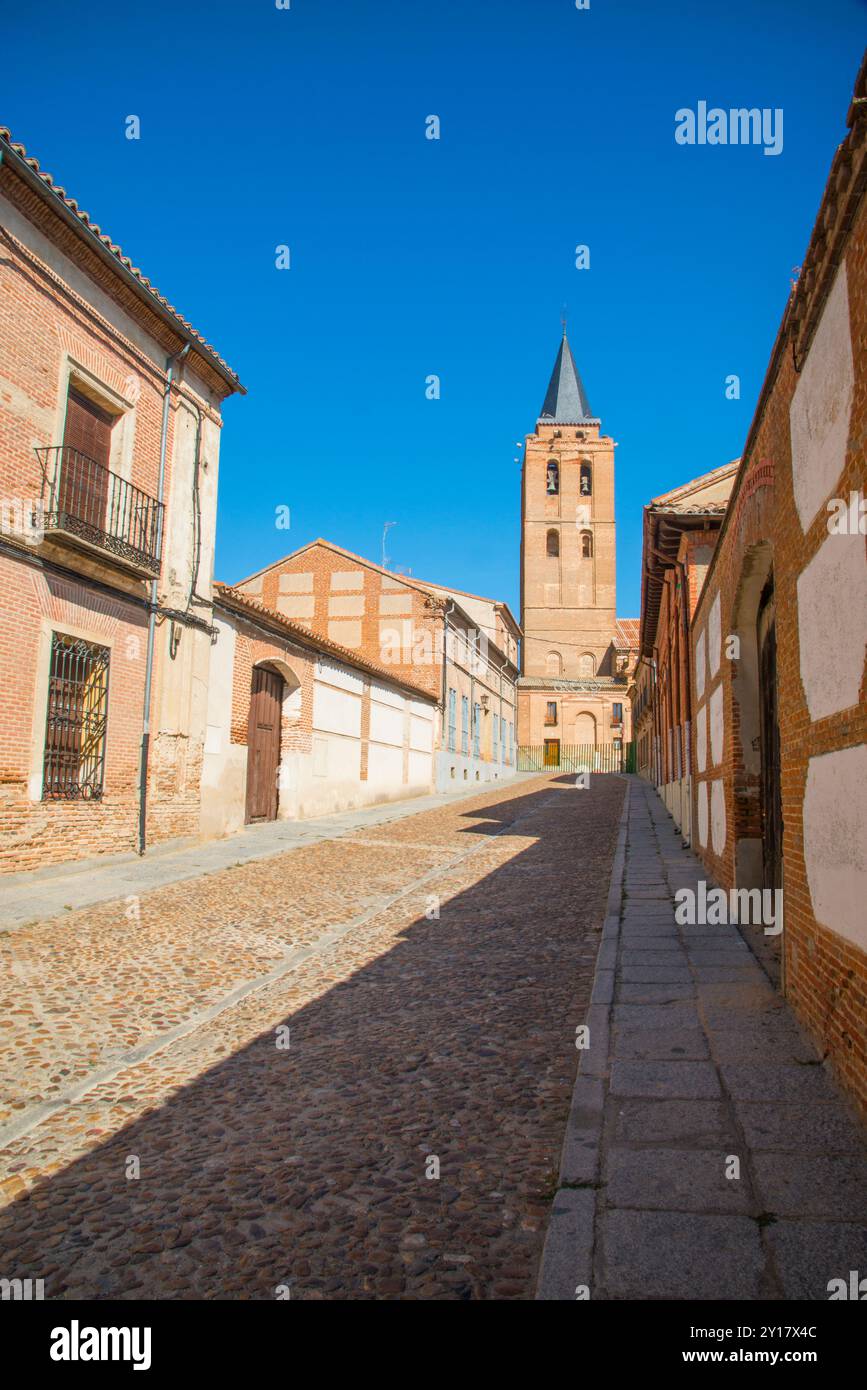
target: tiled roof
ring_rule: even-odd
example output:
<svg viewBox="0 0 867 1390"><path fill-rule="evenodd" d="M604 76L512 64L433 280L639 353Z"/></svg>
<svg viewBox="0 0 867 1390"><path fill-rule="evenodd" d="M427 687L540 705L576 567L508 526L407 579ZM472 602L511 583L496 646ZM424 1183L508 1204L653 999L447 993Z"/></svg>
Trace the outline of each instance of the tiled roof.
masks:
<svg viewBox="0 0 867 1390"><path fill-rule="evenodd" d="M726 512L727 499L719 503L709 502L690 503L690 498L705 488L730 477L733 481L742 460L736 459L728 463L695 478L666 493L651 499L649 509L664 511L674 511L686 514L709 513L713 514Z"/></svg>
<svg viewBox="0 0 867 1390"><path fill-rule="evenodd" d="M707 531L708 539L714 542L726 511L741 460L736 459L653 499L644 509L643 535L642 608L639 644L642 655L649 657L656 639L657 627L666 570L675 564L681 538L684 532L697 529ZM725 498L720 501L701 500L701 494L705 489L727 483Z"/></svg>
<svg viewBox="0 0 867 1390"><path fill-rule="evenodd" d="M286 632L287 636L299 641L303 645L320 651L370 674L385 682L405 688L433 703L438 703L438 697L425 687L396 674L393 670L362 657L358 653L304 627L229 585L214 581L215 600L231 610L262 618Z"/></svg>
<svg viewBox="0 0 867 1390"><path fill-rule="evenodd" d="M102 245L138 283L142 290L174 318L189 337L193 338L210 357L216 361L231 380L235 389L243 393L245 389L234 372L216 350L179 312L132 262L91 217L89 213L80 208L76 200L68 195L64 187L57 183L51 174L41 168L36 158L28 153L22 144L14 141L8 127L0 125L0 154L4 146L13 152L38 179L45 191L59 199L67 210L74 214L84 230L97 238Z"/></svg>
<svg viewBox="0 0 867 1390"><path fill-rule="evenodd" d="M639 643L640 625L640 619L618 619L616 621L616 638L615 645L619 648L637 648Z"/></svg>

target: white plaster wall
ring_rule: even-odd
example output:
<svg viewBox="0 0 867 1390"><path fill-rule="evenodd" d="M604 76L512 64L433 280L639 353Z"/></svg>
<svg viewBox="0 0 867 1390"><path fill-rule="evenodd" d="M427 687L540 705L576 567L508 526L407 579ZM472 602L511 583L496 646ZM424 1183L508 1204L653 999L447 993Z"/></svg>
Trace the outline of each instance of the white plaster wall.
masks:
<svg viewBox="0 0 867 1390"><path fill-rule="evenodd" d="M719 778L711 783L710 800L711 840L713 849L718 856L722 855L726 841L726 814L724 784Z"/></svg>
<svg viewBox="0 0 867 1390"><path fill-rule="evenodd" d="M220 753L228 743L231 723L232 691L236 636L234 627L215 615L213 624L217 631L217 637L210 647L209 681L208 688L206 752Z"/></svg>
<svg viewBox="0 0 867 1390"><path fill-rule="evenodd" d="M402 746L404 737L404 713L402 709L386 706L372 701L370 708L370 741Z"/></svg>
<svg viewBox="0 0 867 1390"><path fill-rule="evenodd" d="M704 848L707 846L709 817L708 812L708 784L704 780L698 783L697 794L697 812L699 845Z"/></svg>
<svg viewBox="0 0 867 1390"><path fill-rule="evenodd" d="M214 623L218 634L216 642L210 645L206 735L203 756L200 831L205 838L218 837L235 832L243 826L245 810L247 747L230 744L233 675L235 651L235 631L233 626L215 616Z"/></svg>
<svg viewBox="0 0 867 1390"><path fill-rule="evenodd" d="M810 715L814 721L857 704L867 645L867 561L864 536L830 534L797 580L800 670Z"/></svg>
<svg viewBox="0 0 867 1390"><path fill-rule="evenodd" d="M699 772L705 773L707 764L707 704L702 704L698 710L696 722L696 747L697 767Z"/></svg>
<svg viewBox="0 0 867 1390"><path fill-rule="evenodd" d="M317 659L315 675L318 681L358 694L362 693L364 684L363 677L344 665L322 658Z"/></svg>
<svg viewBox="0 0 867 1390"><path fill-rule="evenodd" d="M708 659L710 677L712 681L719 670L721 661L721 597L718 590L710 609L708 620Z"/></svg>
<svg viewBox="0 0 867 1390"><path fill-rule="evenodd" d="M658 791L678 830L680 830L684 840L689 840L691 829L691 785L689 775L663 785Z"/></svg>
<svg viewBox="0 0 867 1390"><path fill-rule="evenodd" d="M379 793L388 792L395 795L404 793L403 774L403 748L370 742L368 752L368 781L371 790Z"/></svg>
<svg viewBox="0 0 867 1390"><path fill-rule="evenodd" d="M409 791L417 791L426 793L432 790L433 774L433 762L432 751L422 752L411 750L409 754L408 769Z"/></svg>
<svg viewBox="0 0 867 1390"><path fill-rule="evenodd" d="M313 594L313 572L283 572L278 577L278 589L280 594L304 593ZM250 585L244 585L244 589L252 589L252 580ZM261 590L261 575L258 582Z"/></svg>
<svg viewBox="0 0 867 1390"><path fill-rule="evenodd" d="M867 949L867 747L863 744L812 758L809 764L803 810L804 851L808 883L816 919L824 926L863 949Z"/></svg>
<svg viewBox="0 0 867 1390"><path fill-rule="evenodd" d="M193 483L196 472L197 419L185 404L175 409L169 485L166 504L161 595L170 606L185 607L194 575L195 545ZM220 434L218 427L206 418L203 422L199 444L199 500L201 512L201 548L195 582L196 592L209 595L213 563L213 549L216 520L216 503Z"/></svg>
<svg viewBox="0 0 867 1390"><path fill-rule="evenodd" d="M436 709L433 703L415 700L391 686L375 681L371 709L371 741L368 748L368 780L361 782L361 695L365 679L341 664L325 660L317 663L317 677L314 682L313 739L310 753L284 750L280 765L278 819L308 818L356 808L376 802L431 792L433 782L432 732ZM210 648L210 666L206 707L207 736L204 760L201 831L205 838L230 834L244 827L247 747L231 744L232 689L236 639L233 622L216 617L217 641ZM301 688L287 690L282 717L291 722L300 716ZM417 747L411 751L406 747L408 731L413 730ZM404 781L404 759L408 762L408 781Z"/></svg>
<svg viewBox="0 0 867 1390"><path fill-rule="evenodd" d="M696 638L695 657L695 672L697 697L700 701L704 696L706 681L706 635L703 628Z"/></svg>
<svg viewBox="0 0 867 1390"><path fill-rule="evenodd" d="M402 710L408 701L401 691L374 680L371 684L370 689L371 701L390 706L393 708Z"/></svg>
<svg viewBox="0 0 867 1390"><path fill-rule="evenodd" d="M410 749L427 753L433 750L433 719L423 719L412 714L410 721Z"/></svg>
<svg viewBox="0 0 867 1390"><path fill-rule="evenodd" d="M854 378L846 266L844 262L838 271L796 388L790 408L793 486L795 501L802 528L806 532L820 507L833 492L845 462L850 425Z"/></svg>
<svg viewBox="0 0 867 1390"><path fill-rule="evenodd" d="M722 762L724 742L723 693L723 687L721 683L711 693L709 704L710 746L712 766L717 766Z"/></svg>
<svg viewBox="0 0 867 1390"><path fill-rule="evenodd" d="M359 739L319 731L314 737L314 750L310 755L299 758L297 785L297 818L307 818L349 809L362 804L368 799L360 779L361 767L361 744Z"/></svg>
<svg viewBox="0 0 867 1390"><path fill-rule="evenodd" d="M361 731L361 697L346 690L341 690L316 680L314 684L313 715L313 728L317 731L336 733L359 738Z"/></svg>

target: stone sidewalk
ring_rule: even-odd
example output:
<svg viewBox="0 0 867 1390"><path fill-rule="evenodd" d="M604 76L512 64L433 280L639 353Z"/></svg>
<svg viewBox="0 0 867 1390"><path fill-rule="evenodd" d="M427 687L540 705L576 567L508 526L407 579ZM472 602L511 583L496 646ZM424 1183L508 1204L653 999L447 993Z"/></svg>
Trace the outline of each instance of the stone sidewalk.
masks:
<svg viewBox="0 0 867 1390"><path fill-rule="evenodd" d="M625 804L591 1006L588 1011L589 1048L582 1052L536 1296L543 1299L827 1299L830 1279L867 1276L867 1136L736 926L677 926L673 892L707 877L699 859L686 849L653 788L632 776Z"/></svg>
<svg viewBox="0 0 867 1390"><path fill-rule="evenodd" d="M134 853L97 857L42 869L0 876L0 930L6 930L77 909L148 892L165 885L199 878L203 875L265 859L305 846L349 835L358 830L373 829L432 810L438 810L487 793L496 793L538 778L538 773L519 773L500 783L474 784L455 792L439 793L378 804L303 820L289 820L246 826L234 835L205 842L176 842L152 847L143 858Z"/></svg>

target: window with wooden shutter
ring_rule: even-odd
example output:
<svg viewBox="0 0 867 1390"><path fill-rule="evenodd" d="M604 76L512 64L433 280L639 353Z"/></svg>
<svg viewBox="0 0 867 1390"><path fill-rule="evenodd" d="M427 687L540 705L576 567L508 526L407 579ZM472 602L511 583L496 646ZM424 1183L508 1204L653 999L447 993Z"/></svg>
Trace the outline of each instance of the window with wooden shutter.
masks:
<svg viewBox="0 0 867 1390"><path fill-rule="evenodd" d="M59 486L58 511L73 517L100 531L104 530L108 492L111 434L114 417L71 387L68 394Z"/></svg>

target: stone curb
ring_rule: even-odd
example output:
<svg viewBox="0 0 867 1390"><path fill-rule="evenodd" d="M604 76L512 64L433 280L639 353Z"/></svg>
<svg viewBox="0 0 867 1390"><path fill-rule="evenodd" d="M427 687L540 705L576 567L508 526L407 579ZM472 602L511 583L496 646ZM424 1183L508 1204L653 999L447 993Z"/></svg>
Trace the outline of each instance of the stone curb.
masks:
<svg viewBox="0 0 867 1390"><path fill-rule="evenodd" d="M562 1149L558 1190L553 1203L537 1281L536 1299L546 1301L575 1300L578 1285L591 1286L596 1200L595 1186L598 1176L604 1105L609 1064L610 1019L613 997L627 837L631 781L627 781L611 875L605 917L586 1022L589 1028L591 1047L581 1052Z"/></svg>

